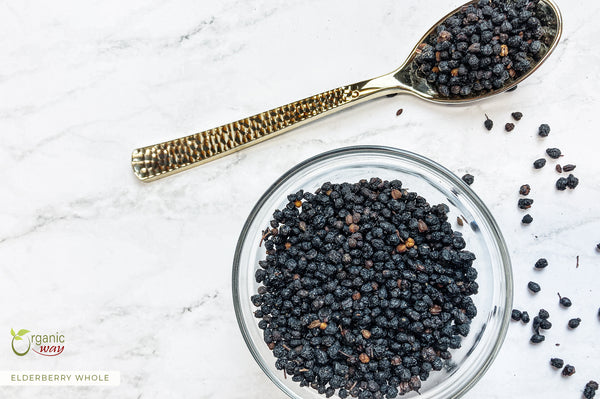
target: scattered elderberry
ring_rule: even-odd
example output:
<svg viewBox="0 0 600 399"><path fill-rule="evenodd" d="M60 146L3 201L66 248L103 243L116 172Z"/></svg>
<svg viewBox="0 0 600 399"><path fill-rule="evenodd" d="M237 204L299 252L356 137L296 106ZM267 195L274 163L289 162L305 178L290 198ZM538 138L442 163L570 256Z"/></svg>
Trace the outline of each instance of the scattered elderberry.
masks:
<svg viewBox="0 0 600 399"><path fill-rule="evenodd" d="M548 330L552 328L552 324L549 320L545 319L541 319L539 323L539 328L541 329Z"/></svg>
<svg viewBox="0 0 600 399"><path fill-rule="evenodd" d="M490 131L492 130L494 124L492 120L485 114L486 118L485 122L484 120L484 125L487 130Z"/></svg>
<svg viewBox="0 0 600 399"><path fill-rule="evenodd" d="M505 126L505 130L508 132L510 132L514 130L515 126L515 124L511 123L506 123Z"/></svg>
<svg viewBox="0 0 600 399"><path fill-rule="evenodd" d="M527 311L523 311L521 317L521 321L526 324L530 322L530 317Z"/></svg>
<svg viewBox="0 0 600 399"><path fill-rule="evenodd" d="M470 186L471 185L474 183L474 176L470 174L464 174L466 175L462 176L462 180L468 185Z"/></svg>
<svg viewBox="0 0 600 399"><path fill-rule="evenodd" d="M518 207L523 210L531 208L532 205L534 201L535 200L526 198L524 199L519 199L518 202Z"/></svg>
<svg viewBox="0 0 600 399"><path fill-rule="evenodd" d="M569 174L569 175L567 178L567 187L570 189L574 189L578 186L579 182L579 179L574 176L573 174Z"/></svg>
<svg viewBox="0 0 600 399"><path fill-rule="evenodd" d="M559 369L563 368L564 364L564 360L559 358L551 358L550 361L551 366L557 369Z"/></svg>
<svg viewBox="0 0 600 399"><path fill-rule="evenodd" d="M542 124L541 126L540 124L538 131L538 135L542 137L546 137L549 135L550 131L550 126L547 124Z"/></svg>
<svg viewBox="0 0 600 399"><path fill-rule="evenodd" d="M542 158L535 160L533 164L533 165L535 169L540 169L544 167L546 163L546 159Z"/></svg>
<svg viewBox="0 0 600 399"><path fill-rule="evenodd" d="M523 115L521 112L514 112L511 114L513 118L517 121L520 121L522 119Z"/></svg>
<svg viewBox="0 0 600 399"><path fill-rule="evenodd" d="M512 320L516 321L520 321L522 317L522 312L516 309L513 309L511 313L511 316Z"/></svg>
<svg viewBox="0 0 600 399"><path fill-rule="evenodd" d="M528 224L532 223L533 219L533 218L530 214L526 214L522 219L521 223L522 222L524 224Z"/></svg>
<svg viewBox="0 0 600 399"><path fill-rule="evenodd" d="M557 190L562 191L566 190L566 189L568 185L568 179L563 177L562 177L557 180L555 185L557 189Z"/></svg>
<svg viewBox="0 0 600 399"><path fill-rule="evenodd" d="M525 184L521 186L519 190L519 194L525 196L529 195L531 188L529 184Z"/></svg>
<svg viewBox="0 0 600 399"><path fill-rule="evenodd" d="M530 341L535 344L541 343L541 342L545 341L545 336L536 333L531 336Z"/></svg>
<svg viewBox="0 0 600 399"><path fill-rule="evenodd" d="M576 372L574 366L568 364L563 368L562 373L562 375L565 376L572 376Z"/></svg>
<svg viewBox="0 0 600 399"><path fill-rule="evenodd" d="M541 289L540 285L532 281L531 280L528 284L528 289L534 293L536 293L540 292Z"/></svg>
<svg viewBox="0 0 600 399"><path fill-rule="evenodd" d="M535 64L545 53L547 49L545 27L552 21L547 14L543 12L536 2L522 1L493 1L484 0L468 4L446 19L418 47L415 61L411 66L415 75L428 83L443 98L467 98L505 89L514 85L515 80L532 69Z"/></svg>
<svg viewBox="0 0 600 399"><path fill-rule="evenodd" d="M562 168L564 172L570 172L576 169L576 165L570 164L566 164L568 165L563 166L563 168Z"/></svg>
<svg viewBox="0 0 600 399"><path fill-rule="evenodd" d="M542 269L547 267L548 266L548 262L545 258L541 258L535 263L534 267L537 269Z"/></svg>
<svg viewBox="0 0 600 399"><path fill-rule="evenodd" d="M561 157L562 155L561 150L557 148L550 148L546 149L546 152L549 157L553 159L557 159Z"/></svg>
<svg viewBox="0 0 600 399"><path fill-rule="evenodd" d="M559 298L559 303L564 307L571 307L572 305L572 304L571 300L567 297L562 297L559 292L558 294Z"/></svg>
<svg viewBox="0 0 600 399"><path fill-rule="evenodd" d="M599 387L599 385L596 381L590 380L585 386L583 393L584 398L587 399L593 399Z"/></svg>
<svg viewBox="0 0 600 399"><path fill-rule="evenodd" d="M547 320L550 316L548 311L544 309L540 309L538 313L538 317L539 316L541 320Z"/></svg>
<svg viewBox="0 0 600 399"><path fill-rule="evenodd" d="M579 318L572 318L574 319L570 319L568 323L569 328L573 329L577 328L580 324L581 323L581 319Z"/></svg>
<svg viewBox="0 0 600 399"><path fill-rule="evenodd" d="M391 398L418 390L432 371L440 371L452 356L451 350L461 347L461 337L468 336L471 321L478 312L471 296L478 292L477 271L473 266L475 255L465 249L466 243L460 232L453 231L448 220L447 205L431 205L422 197L403 188L399 180L387 181L375 178L356 183L324 184L313 193L301 191L288 196L288 205L273 212L272 229L262 234L267 256L258 263L255 279L259 286L250 301L258 308L255 314L265 342L275 357L275 367L303 386L309 386L329 397L337 392L340 397Z"/></svg>

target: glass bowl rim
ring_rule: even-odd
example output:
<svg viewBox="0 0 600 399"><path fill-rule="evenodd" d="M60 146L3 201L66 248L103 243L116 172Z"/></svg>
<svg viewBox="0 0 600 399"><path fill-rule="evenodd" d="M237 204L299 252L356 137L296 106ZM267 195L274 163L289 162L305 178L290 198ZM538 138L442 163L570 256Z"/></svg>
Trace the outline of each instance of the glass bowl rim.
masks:
<svg viewBox="0 0 600 399"><path fill-rule="evenodd" d="M482 366L452 398L460 398L474 386L483 376L496 358L507 334L513 302L513 277L510 257L507 246L497 222L485 204L470 187L455 174L440 164L426 157L413 152L388 146L370 145L357 145L344 147L331 150L313 156L297 164L287 171L272 184L259 199L251 211L243 227L237 242L233 261L232 276L232 297L236 319L244 340L253 358L261 369L276 386L290 398L296 398L280 380L264 363L263 358L258 352L244 321L238 288L239 284L240 260L246 237L255 218L265 203L281 185L300 172L313 165L333 158L355 154L360 155L372 153L378 155L387 155L406 160L415 164L420 168L431 169L449 182L460 188L462 192L475 206L481 213L483 219L488 226L499 251L506 285L506 296L504 304L504 316L501 322L501 326L493 347Z"/></svg>

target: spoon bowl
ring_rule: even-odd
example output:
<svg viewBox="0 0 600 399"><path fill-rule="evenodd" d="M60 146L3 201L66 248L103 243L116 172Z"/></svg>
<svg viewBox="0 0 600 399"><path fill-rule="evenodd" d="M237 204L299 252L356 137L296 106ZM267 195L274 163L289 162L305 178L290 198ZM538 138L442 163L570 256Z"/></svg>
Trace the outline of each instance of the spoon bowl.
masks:
<svg viewBox="0 0 600 399"><path fill-rule="evenodd" d="M483 99L514 88L538 69L554 50L559 42L562 32L563 23L560 11L552 0L531 1L528 5L535 7L535 13L542 26L541 48L535 57L528 57L528 68L502 82L501 87L482 90L462 95L442 96L419 70L418 57L428 40L433 38L438 28L451 16L480 1L472 0L446 15L425 34L414 48L402 66L390 73L379 77L330 90L244 119L191 135L134 150L132 156L132 167L135 175L142 181L146 182L177 173L198 165L214 160L265 140L322 117L365 101L386 95L403 94L411 94L428 101L443 104L461 104ZM507 5L515 0L506 0Z"/></svg>

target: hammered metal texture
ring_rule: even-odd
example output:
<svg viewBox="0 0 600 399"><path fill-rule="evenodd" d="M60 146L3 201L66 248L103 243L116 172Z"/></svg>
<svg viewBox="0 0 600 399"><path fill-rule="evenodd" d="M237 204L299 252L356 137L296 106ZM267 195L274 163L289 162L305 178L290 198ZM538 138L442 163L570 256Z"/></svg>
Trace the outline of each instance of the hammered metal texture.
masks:
<svg viewBox="0 0 600 399"><path fill-rule="evenodd" d="M252 116L241 120L185 137L138 149L132 153L132 164L134 172L139 179L147 181L171 174L219 157L281 133L291 126L321 115L333 109L349 103L358 98L360 94L359 90L360 84L355 84L335 89Z"/></svg>

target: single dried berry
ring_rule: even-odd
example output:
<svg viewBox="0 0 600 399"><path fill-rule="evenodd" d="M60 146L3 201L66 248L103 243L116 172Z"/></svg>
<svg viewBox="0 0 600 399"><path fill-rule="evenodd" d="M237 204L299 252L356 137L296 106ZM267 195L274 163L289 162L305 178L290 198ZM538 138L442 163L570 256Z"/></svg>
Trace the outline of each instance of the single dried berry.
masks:
<svg viewBox="0 0 600 399"><path fill-rule="evenodd" d="M570 172L576 169L576 165L570 164L566 164L568 165L563 166L563 168L562 168L564 172Z"/></svg>
<svg viewBox="0 0 600 399"><path fill-rule="evenodd" d="M587 399L593 399L595 396L596 392L598 389L598 383L592 380L587 383L584 389L583 394L584 398Z"/></svg>
<svg viewBox="0 0 600 399"><path fill-rule="evenodd" d="M521 186L519 190L519 194L525 196L529 195L531 188L529 184L525 184Z"/></svg>
<svg viewBox="0 0 600 399"><path fill-rule="evenodd" d="M566 189L568 185L568 179L563 177L561 177L556 181L555 185L557 189L557 190L562 191L566 190Z"/></svg>
<svg viewBox="0 0 600 399"><path fill-rule="evenodd" d="M540 258L537 262L536 260L535 267L537 269L542 269L548 266L548 261L544 258Z"/></svg>
<svg viewBox="0 0 600 399"><path fill-rule="evenodd" d="M536 293L540 292L541 288L540 285L532 281L531 280L528 284L528 289L533 292Z"/></svg>
<svg viewBox="0 0 600 399"><path fill-rule="evenodd" d="M567 364L564 368L562 372L562 375L565 376L572 376L576 372L574 366Z"/></svg>
<svg viewBox="0 0 600 399"><path fill-rule="evenodd" d="M541 158L534 161L533 165L535 169L540 169L544 167L546 163L546 160L543 158Z"/></svg>
<svg viewBox="0 0 600 399"><path fill-rule="evenodd" d="M491 131L493 127L493 122L485 113L486 119L484 123L485 128L489 131Z"/></svg>
<svg viewBox="0 0 600 399"><path fill-rule="evenodd" d="M560 164L557 164L555 168L558 173L562 173L563 170Z"/></svg>
<svg viewBox="0 0 600 399"><path fill-rule="evenodd" d="M562 156L561 150L557 148L548 148L546 151L547 155L551 158L553 159L557 159Z"/></svg>
<svg viewBox="0 0 600 399"><path fill-rule="evenodd" d="M549 320L545 319L541 319L539 324L539 328L546 330L548 330L552 328L552 324Z"/></svg>
<svg viewBox="0 0 600 399"><path fill-rule="evenodd" d="M515 126L515 124L511 123L506 123L505 126L505 130L508 132L510 132L514 130Z"/></svg>
<svg viewBox="0 0 600 399"><path fill-rule="evenodd" d="M531 336L530 341L535 344L543 342L545 340L545 336L536 333Z"/></svg>
<svg viewBox="0 0 600 399"><path fill-rule="evenodd" d="M522 316L522 312L516 309L513 309L511 313L511 316L512 320L516 321L520 321Z"/></svg>
<svg viewBox="0 0 600 399"><path fill-rule="evenodd" d="M521 321L526 324L530 322L530 317L527 311L523 311L521 317Z"/></svg>
<svg viewBox="0 0 600 399"><path fill-rule="evenodd" d="M564 362L563 359L557 358L551 358L550 361L551 366L557 369L559 369L563 367L564 366Z"/></svg>
<svg viewBox="0 0 600 399"><path fill-rule="evenodd" d="M514 112L511 114L513 118L517 121L520 121L522 119L523 115L521 112Z"/></svg>
<svg viewBox="0 0 600 399"><path fill-rule="evenodd" d="M549 135L550 131L550 126L547 124L541 124L538 130L538 135L542 137L546 137Z"/></svg>
<svg viewBox="0 0 600 399"><path fill-rule="evenodd" d="M533 217L529 214L528 214L523 217L521 222L524 224L528 224L532 223L533 219Z"/></svg>
<svg viewBox="0 0 600 399"><path fill-rule="evenodd" d="M474 176L470 174L465 174L462 178L463 181L470 186L471 185L474 183Z"/></svg>
<svg viewBox="0 0 600 399"><path fill-rule="evenodd" d="M580 324L581 323L581 319L579 318L574 318L570 320L569 320L568 324L569 328L573 329L577 328Z"/></svg>
<svg viewBox="0 0 600 399"><path fill-rule="evenodd" d="M574 189L578 186L579 182L579 179L574 176L573 174L569 174L569 175L567 178L567 187L570 189Z"/></svg>
<svg viewBox="0 0 600 399"><path fill-rule="evenodd" d="M559 292L558 294L559 298L559 303L564 307L571 307L572 305L572 304L571 300L567 297L562 297Z"/></svg>
<svg viewBox="0 0 600 399"><path fill-rule="evenodd" d="M539 318L542 320L547 320L550 316L548 311L544 309L540 309L538 313Z"/></svg>
<svg viewBox="0 0 600 399"><path fill-rule="evenodd" d="M519 199L518 202L518 207L523 210L531 208L532 205L534 201L533 199Z"/></svg>

